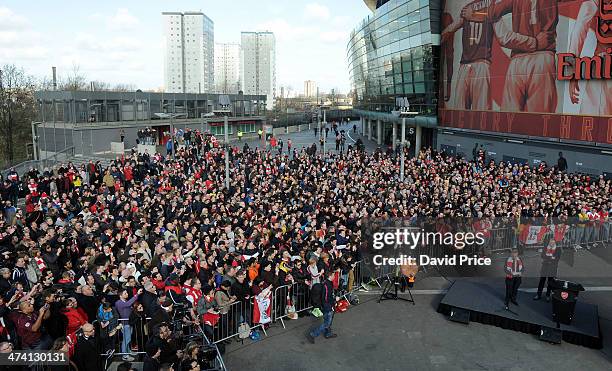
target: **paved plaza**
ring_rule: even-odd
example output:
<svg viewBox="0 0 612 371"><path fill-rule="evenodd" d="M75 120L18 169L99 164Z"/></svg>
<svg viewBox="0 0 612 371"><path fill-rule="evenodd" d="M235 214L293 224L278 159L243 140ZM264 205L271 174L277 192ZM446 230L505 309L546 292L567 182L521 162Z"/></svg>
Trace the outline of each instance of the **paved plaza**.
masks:
<svg viewBox="0 0 612 371"><path fill-rule="evenodd" d="M235 343L229 346L225 358L229 370L239 370L248 368L255 358L261 370L476 370L607 370L611 368L612 354L612 298L609 292L586 292L580 300L599 305L601 330L604 336L604 350L595 350L567 343L552 345L541 341L533 335L508 330L473 322L468 325L451 322L443 315L436 312L437 305L443 295L430 293L436 290L421 290L421 287L445 287L444 280L433 278L417 283L415 290L416 305L399 301L387 301L377 304L378 295L373 292L360 294L361 304L350 307L349 312L335 315L333 327L339 338L329 340L319 337L314 345L308 343L304 335L305 331L321 321L310 317L286 322L287 330L276 324L268 331L268 336L255 343L248 340L243 344Z"/></svg>

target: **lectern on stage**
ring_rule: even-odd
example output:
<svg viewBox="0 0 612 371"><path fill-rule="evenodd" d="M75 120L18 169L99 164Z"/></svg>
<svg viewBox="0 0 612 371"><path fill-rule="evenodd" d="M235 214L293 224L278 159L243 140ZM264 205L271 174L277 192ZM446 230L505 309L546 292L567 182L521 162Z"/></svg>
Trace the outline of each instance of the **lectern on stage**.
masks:
<svg viewBox="0 0 612 371"><path fill-rule="evenodd" d="M552 300L553 321L557 322L557 326L558 328L560 323L570 325L574 316L574 313L579 292L585 290L581 284L560 280L555 280L550 284L553 291Z"/></svg>

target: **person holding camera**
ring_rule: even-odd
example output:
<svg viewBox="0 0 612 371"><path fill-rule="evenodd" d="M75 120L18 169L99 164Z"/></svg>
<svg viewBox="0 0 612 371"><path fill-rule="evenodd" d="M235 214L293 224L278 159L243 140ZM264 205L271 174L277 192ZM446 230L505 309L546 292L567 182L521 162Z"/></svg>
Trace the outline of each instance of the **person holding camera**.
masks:
<svg viewBox="0 0 612 371"><path fill-rule="evenodd" d="M146 348L147 354L156 354L158 349L160 354L157 359L160 364L169 363L173 364L177 362L182 351L177 350L176 344L168 323L162 323L158 328L156 335L151 337L147 343Z"/></svg>
<svg viewBox="0 0 612 371"><path fill-rule="evenodd" d="M47 334L42 332L42 323L44 319L48 318L49 314L49 304L43 305L36 314L32 298L27 300L22 300L19 304L17 312L13 312L10 317L15 326L16 333L21 342L21 348L25 350L44 350L49 349L52 343L52 339Z"/></svg>

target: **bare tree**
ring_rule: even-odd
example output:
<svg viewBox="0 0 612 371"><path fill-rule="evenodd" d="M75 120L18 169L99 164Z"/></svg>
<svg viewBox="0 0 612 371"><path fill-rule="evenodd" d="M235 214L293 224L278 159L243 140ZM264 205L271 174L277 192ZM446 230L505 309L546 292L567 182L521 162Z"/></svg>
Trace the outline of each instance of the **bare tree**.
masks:
<svg viewBox="0 0 612 371"><path fill-rule="evenodd" d="M110 90L113 91L120 92L124 92L135 91L136 89L135 85L131 84L117 84Z"/></svg>
<svg viewBox="0 0 612 371"><path fill-rule="evenodd" d="M61 90L68 90L72 91L83 90L87 89L88 85L86 76L80 71L80 66L76 64L73 64L72 70L65 79L65 80L59 83Z"/></svg>
<svg viewBox="0 0 612 371"><path fill-rule="evenodd" d="M106 82L100 81L93 81L92 80L91 85L94 91L106 91L110 90L110 84Z"/></svg>
<svg viewBox="0 0 612 371"><path fill-rule="evenodd" d="M37 85L34 77L26 74L24 70L19 68L14 65L5 65L0 68L0 152L3 159L10 163L17 159L25 158L25 144L31 141L31 135L30 124L36 114L36 108L34 92Z"/></svg>

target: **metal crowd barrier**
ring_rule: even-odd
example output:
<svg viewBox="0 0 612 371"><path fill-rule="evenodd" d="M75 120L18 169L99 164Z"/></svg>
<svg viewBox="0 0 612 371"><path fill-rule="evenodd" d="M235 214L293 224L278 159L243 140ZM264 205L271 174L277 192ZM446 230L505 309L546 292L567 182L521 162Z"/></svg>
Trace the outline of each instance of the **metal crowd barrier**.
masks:
<svg viewBox="0 0 612 371"><path fill-rule="evenodd" d="M489 230L489 236L485 244L485 249L491 254L506 252L511 251L512 247L516 245L517 241L517 237L516 233L515 228L509 227L502 228L493 228Z"/></svg>
<svg viewBox="0 0 612 371"><path fill-rule="evenodd" d="M607 247L607 245L612 244L612 221L609 220L604 222L598 222L600 221L571 224L567 224L568 229L565 233L563 239L557 244L563 248L578 250L584 248L589 249L593 247ZM522 246L529 249L540 249L544 247L542 242Z"/></svg>
<svg viewBox="0 0 612 371"><path fill-rule="evenodd" d="M107 329L100 330L99 332L103 339L104 347L104 351L101 356L105 357L105 368L107 367L109 362L116 356L143 356L147 353L145 347L149 337L148 329L146 325L150 318L146 318L133 325L129 325L129 324L129 319L119 319L118 323L123 325L122 329L116 331L114 335L110 336L105 336L111 332ZM129 341L124 342L125 340L126 325L130 326L129 334L130 338ZM127 344L127 352L123 349ZM100 326L96 322L95 326Z"/></svg>
<svg viewBox="0 0 612 371"><path fill-rule="evenodd" d="M146 352L146 344L150 336L147 325L151 318L147 318L132 326L131 329L133 335L131 338L135 341L130 345L135 345L136 350L128 352L121 352L121 344L123 333L122 329L118 331L112 337L108 337L105 343L108 345L100 355L104 360L104 369L108 369L114 357L127 355L136 356L143 356ZM210 370L226 371L227 370L220 351L215 342L211 341L204 331L201 325L195 324L187 331L191 337L195 336L202 339L202 345L213 347L216 353L214 360L208 365ZM119 319L119 323L128 321L125 319Z"/></svg>
<svg viewBox="0 0 612 371"><path fill-rule="evenodd" d="M284 329L285 327L284 319L289 317L293 313L298 314L312 309L312 305L310 303L310 289L308 285L304 283L295 283L287 285L281 286L275 289L272 301L273 305L273 316L272 318L273 322L280 320Z"/></svg>
<svg viewBox="0 0 612 371"><path fill-rule="evenodd" d="M582 248L599 247L606 247L606 244L612 243L612 221L607 221L605 222L594 222L582 223L571 225L568 231L566 232L565 237L561 244L564 248L573 248L577 250Z"/></svg>
<svg viewBox="0 0 612 371"><path fill-rule="evenodd" d="M238 301L231 304L225 309L220 309L220 317L214 329L212 342L216 343L224 341L238 335L238 329L240 322L241 315L246 311L241 301Z"/></svg>
<svg viewBox="0 0 612 371"><path fill-rule="evenodd" d="M213 330L212 342L216 344L230 339L239 335L239 328L242 323L246 323L249 325L250 331L260 328L267 337L266 329L264 324L257 323L253 323L253 298L245 302L239 301L232 303L228 308L226 313L221 315L216 325ZM272 296L271 301L272 311L274 311L274 299ZM275 318L273 316L274 312L272 312L271 318Z"/></svg>

